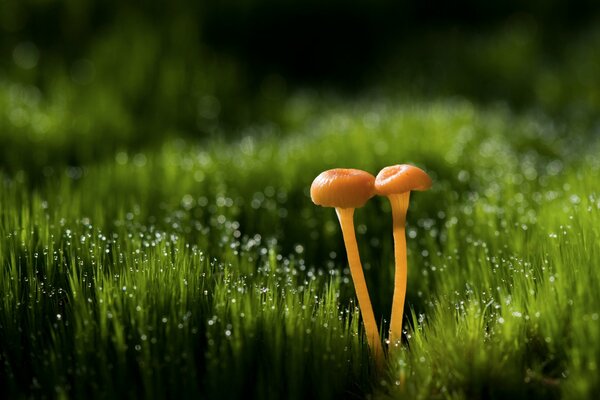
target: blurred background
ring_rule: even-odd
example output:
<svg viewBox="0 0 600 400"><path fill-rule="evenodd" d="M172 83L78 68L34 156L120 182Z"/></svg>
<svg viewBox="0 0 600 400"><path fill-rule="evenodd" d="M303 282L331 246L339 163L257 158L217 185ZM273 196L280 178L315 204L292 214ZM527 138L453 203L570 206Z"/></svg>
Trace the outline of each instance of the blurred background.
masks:
<svg viewBox="0 0 600 400"><path fill-rule="evenodd" d="M247 127L261 127L278 136L293 131L297 124L318 111L323 102L338 98L414 98L423 100L455 96L482 104L501 103L513 109L549 113L580 124L597 124L600 96L600 7L594 0L486 1L461 0L457 2L364 0L353 1L259 0L200 2L177 0L162 2L11 0L0 3L0 167L6 171L24 170L33 175L49 171L52 165L77 165L115 155L115 151L154 147L171 137L231 139L250 134Z"/></svg>

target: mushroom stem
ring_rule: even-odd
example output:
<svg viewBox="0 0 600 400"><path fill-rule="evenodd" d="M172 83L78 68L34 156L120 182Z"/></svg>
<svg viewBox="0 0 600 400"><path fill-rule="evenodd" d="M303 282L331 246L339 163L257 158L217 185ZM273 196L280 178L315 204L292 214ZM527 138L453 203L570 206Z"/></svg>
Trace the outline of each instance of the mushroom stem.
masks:
<svg viewBox="0 0 600 400"><path fill-rule="evenodd" d="M393 229L395 260L395 267L394 290L390 323L389 339L390 343L390 349L399 346L402 336L402 326L407 283L407 257L405 227L407 210L408 211L410 191L404 193L387 195L391 203L393 218Z"/></svg>
<svg viewBox="0 0 600 400"><path fill-rule="evenodd" d="M341 226L351 274L353 281L363 321L368 343L375 360L378 368L381 369L383 362L383 350L376 321L372 307L364 275L356 240L353 220L354 208L336 208L336 212Z"/></svg>

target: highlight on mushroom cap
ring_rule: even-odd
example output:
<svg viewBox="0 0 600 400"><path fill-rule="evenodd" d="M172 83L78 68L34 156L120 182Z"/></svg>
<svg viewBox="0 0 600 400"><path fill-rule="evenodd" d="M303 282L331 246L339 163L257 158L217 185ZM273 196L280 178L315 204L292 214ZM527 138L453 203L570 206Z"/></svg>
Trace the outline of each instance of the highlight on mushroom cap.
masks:
<svg viewBox="0 0 600 400"><path fill-rule="evenodd" d="M404 193L412 190L422 191L427 190L432 186L432 181L425 171L417 167L406 164L401 164L383 168L376 177L374 186L377 194L386 196L392 194Z"/></svg>
<svg viewBox="0 0 600 400"><path fill-rule="evenodd" d="M346 208L358 208L363 206L375 193L374 185L375 177L367 172L356 169L348 169L339 168L328 170L323 172L315 178L311 186L311 199L315 204L327 207Z"/></svg>

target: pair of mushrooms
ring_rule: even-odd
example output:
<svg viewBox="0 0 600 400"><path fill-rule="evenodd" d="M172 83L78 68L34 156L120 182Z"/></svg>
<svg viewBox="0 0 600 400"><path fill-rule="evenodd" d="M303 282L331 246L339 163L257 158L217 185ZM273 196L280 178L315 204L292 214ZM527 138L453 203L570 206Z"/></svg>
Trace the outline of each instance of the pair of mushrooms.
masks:
<svg viewBox="0 0 600 400"><path fill-rule="evenodd" d="M335 208L341 226L350 268L369 346L378 365L383 365L383 349L365 280L356 241L353 218L355 208L362 207L375 194L388 197L392 207L393 219L393 230L395 257L395 271L394 288L389 335L389 343L395 346L400 342L402 333L402 323L407 281L407 265L405 225L410 193L412 190L423 191L429 189L432 183L430 177L422 170L413 166L404 164L387 167L381 170L376 178L365 171L354 169L334 169L326 171L317 176L311 185L311 199L317 205Z"/></svg>

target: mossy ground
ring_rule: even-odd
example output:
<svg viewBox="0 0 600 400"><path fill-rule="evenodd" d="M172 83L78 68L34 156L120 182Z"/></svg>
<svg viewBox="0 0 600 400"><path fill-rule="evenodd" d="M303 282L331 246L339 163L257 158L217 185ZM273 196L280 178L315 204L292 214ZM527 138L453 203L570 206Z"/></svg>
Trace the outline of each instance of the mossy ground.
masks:
<svg viewBox="0 0 600 400"><path fill-rule="evenodd" d="M238 141L196 145L180 140L140 153L118 152L113 158L81 166L53 170L34 186L25 172L3 177L0 254L2 258L1 352L4 393L82 396L90 391L101 398L123 393L155 397L202 394L212 397L343 397L370 393L395 397L589 397L599 388L596 369L600 353L597 258L600 254L599 142L592 140L582 145L562 136L553 121L536 115L516 115L501 109L481 109L466 101L412 102L398 101L336 104L307 123L304 131L281 138L273 135L248 136ZM383 376L372 375L334 211L313 206L307 191L318 171L335 166L350 166L372 171L396 162L411 162L428 169L436 183L430 192L414 194L408 216L409 276L405 346L394 354ZM385 199L376 198L356 213L358 240L376 310L384 327L389 313L393 267L390 208Z"/></svg>
<svg viewBox="0 0 600 400"><path fill-rule="evenodd" d="M424 72L433 78L426 85L382 76L369 90L345 95L309 90L269 91L231 103L236 90L224 84L236 73L220 64L204 66L205 80L180 72L198 60L174 57L189 51L175 48L172 58L160 56L161 36L145 25L130 25L124 32L143 36L147 44L129 55L131 74L114 66L104 51L121 52L119 32L97 41L89 54L97 69L95 81L87 86L71 83L65 69L18 74L9 69L0 72L0 397L95 398L365 398L592 398L599 391L600 331L600 138L598 134L598 53L588 52L599 41L595 28L578 35L558 64L544 59L544 43L528 25L517 25L463 42L451 36L428 66L447 65L448 75L439 78L435 68ZM375 375L369 358L335 211L311 204L309 186L316 174L331 167L358 167L374 174L382 167L398 163L412 163L425 169L434 179L432 190L412 195L407 225L409 274L404 343L391 354L384 372ZM357 238L376 315L386 331L392 298L393 254L390 207L386 199L376 197L355 213ZM209 95L194 100L196 107L178 109L190 81ZM221 123L219 115L236 115L243 109L262 118L240 117L236 124ZM446 63L454 57L443 52L453 44L464 52L461 66ZM160 98L148 96L144 89L154 78ZM477 85L498 76L489 94ZM143 119L134 111L150 110ZM185 33L188 25L173 24Z"/></svg>

